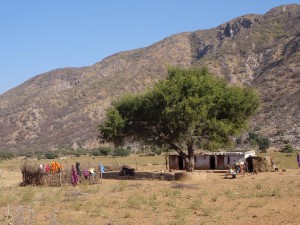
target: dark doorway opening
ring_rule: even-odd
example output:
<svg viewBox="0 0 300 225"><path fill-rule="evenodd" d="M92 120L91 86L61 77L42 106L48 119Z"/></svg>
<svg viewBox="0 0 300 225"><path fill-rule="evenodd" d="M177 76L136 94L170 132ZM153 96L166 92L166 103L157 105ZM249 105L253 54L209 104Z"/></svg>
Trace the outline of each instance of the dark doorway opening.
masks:
<svg viewBox="0 0 300 225"><path fill-rule="evenodd" d="M253 156L252 158L251 156L246 159L247 166L246 171L250 173L253 173L254 169L253 160Z"/></svg>
<svg viewBox="0 0 300 225"><path fill-rule="evenodd" d="M215 156L210 156L210 169L216 169L215 164Z"/></svg>
<svg viewBox="0 0 300 225"><path fill-rule="evenodd" d="M184 168L183 164L184 166L183 159L183 158L179 156L178 159L179 170L183 170L184 169L183 166Z"/></svg>

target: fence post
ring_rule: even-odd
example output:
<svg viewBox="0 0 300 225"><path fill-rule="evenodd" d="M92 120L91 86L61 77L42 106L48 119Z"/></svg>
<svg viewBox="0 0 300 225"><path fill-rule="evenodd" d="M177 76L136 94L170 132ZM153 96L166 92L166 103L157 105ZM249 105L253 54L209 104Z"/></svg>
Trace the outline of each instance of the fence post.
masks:
<svg viewBox="0 0 300 225"><path fill-rule="evenodd" d="M5 215L5 225L12 225L13 224L12 217L10 214L10 208L8 203L7 210L7 211Z"/></svg>
<svg viewBox="0 0 300 225"><path fill-rule="evenodd" d="M61 171L59 171L59 178L60 186L62 186L62 182Z"/></svg>
<svg viewBox="0 0 300 225"><path fill-rule="evenodd" d="M100 184L102 184L102 170L100 168Z"/></svg>

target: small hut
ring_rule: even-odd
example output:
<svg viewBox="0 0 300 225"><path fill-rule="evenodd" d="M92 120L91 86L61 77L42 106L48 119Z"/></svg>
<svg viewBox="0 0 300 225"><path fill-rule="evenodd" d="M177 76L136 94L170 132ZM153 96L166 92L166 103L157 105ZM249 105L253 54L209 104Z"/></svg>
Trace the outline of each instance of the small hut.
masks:
<svg viewBox="0 0 300 225"><path fill-rule="evenodd" d="M197 170L223 170L228 169L227 165L231 165L236 163L243 162L250 156L254 157L255 156L255 152L256 151L252 150L251 151L239 152L204 152L195 155L195 167L193 167ZM176 170L186 170L185 163L182 157L178 155L170 155L169 158L169 169Z"/></svg>
<svg viewBox="0 0 300 225"><path fill-rule="evenodd" d="M246 159L247 165L247 171L251 173L264 172L270 171L271 169L272 164L271 163L271 157L269 156L263 156L265 157L257 156L251 156Z"/></svg>

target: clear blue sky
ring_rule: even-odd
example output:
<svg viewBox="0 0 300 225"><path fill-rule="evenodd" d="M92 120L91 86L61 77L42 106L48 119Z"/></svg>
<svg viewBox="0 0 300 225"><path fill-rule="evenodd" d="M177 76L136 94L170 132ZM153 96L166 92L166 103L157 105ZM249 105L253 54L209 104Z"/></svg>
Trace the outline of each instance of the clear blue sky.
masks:
<svg viewBox="0 0 300 225"><path fill-rule="evenodd" d="M177 33L211 28L239 16L252 13L263 14L275 6L294 3L300 4L300 0L211 0L207 1L201 0L80 0L52 0L48 1L36 0L0 0L0 94L22 83L31 77L56 68L89 66L114 53L148 46L169 36Z"/></svg>

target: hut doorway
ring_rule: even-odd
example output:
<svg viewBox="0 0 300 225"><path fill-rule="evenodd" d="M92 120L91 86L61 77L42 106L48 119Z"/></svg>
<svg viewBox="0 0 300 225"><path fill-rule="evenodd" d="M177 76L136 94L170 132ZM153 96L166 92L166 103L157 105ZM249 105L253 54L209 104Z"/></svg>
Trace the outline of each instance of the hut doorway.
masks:
<svg viewBox="0 0 300 225"><path fill-rule="evenodd" d="M215 156L210 156L210 169L216 169L215 164Z"/></svg>
<svg viewBox="0 0 300 225"><path fill-rule="evenodd" d="M224 156L217 156L217 161L218 169L225 169Z"/></svg>
<svg viewBox="0 0 300 225"><path fill-rule="evenodd" d="M254 169L253 160L253 156L252 158L251 156L246 159L247 164L247 168L246 168L249 173L253 173Z"/></svg>
<svg viewBox="0 0 300 225"><path fill-rule="evenodd" d="M179 169L178 167L179 170L183 170L184 168L183 158L179 156L178 159L178 163Z"/></svg>

